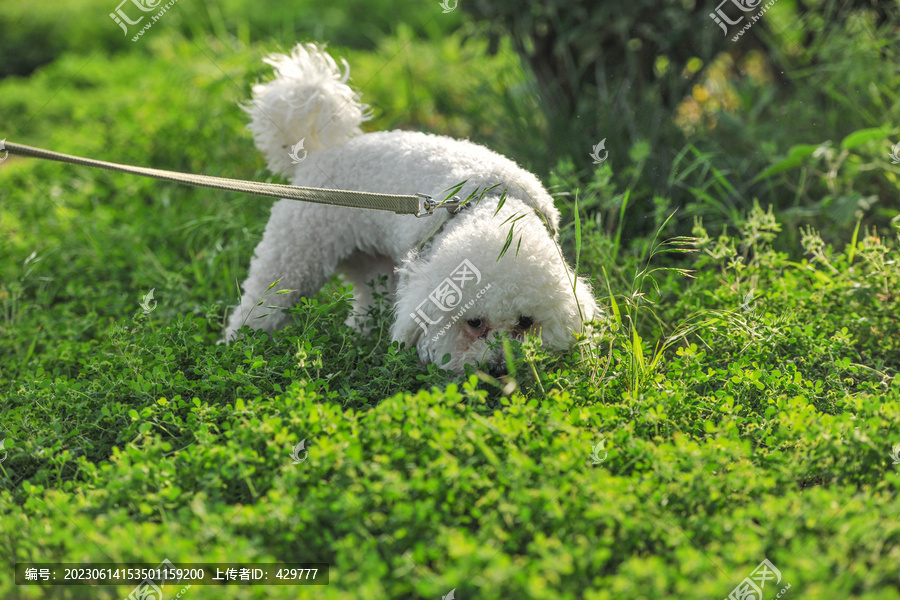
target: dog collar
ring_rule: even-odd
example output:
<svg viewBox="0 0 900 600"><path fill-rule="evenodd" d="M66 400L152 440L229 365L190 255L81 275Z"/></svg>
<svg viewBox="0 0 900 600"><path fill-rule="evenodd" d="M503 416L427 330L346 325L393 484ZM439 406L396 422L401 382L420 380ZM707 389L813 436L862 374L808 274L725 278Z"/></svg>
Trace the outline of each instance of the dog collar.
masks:
<svg viewBox="0 0 900 600"><path fill-rule="evenodd" d="M446 208L450 214L456 214L463 206L458 196L453 196L451 200L435 201L432 196L421 193L415 193L418 200L418 210L414 215L418 218L432 216L436 208Z"/></svg>
<svg viewBox="0 0 900 600"><path fill-rule="evenodd" d="M438 219L434 226L428 232L418 243L415 248L415 252L418 253L430 242L436 237L453 216L469 206L469 202L463 203L458 196L453 196L452 199L441 202L436 202L428 195L424 201L424 208L430 216L436 207L446 207L448 210L448 215L444 218ZM416 214L417 217L424 216ZM418 194L420 197L424 194Z"/></svg>
<svg viewBox="0 0 900 600"><path fill-rule="evenodd" d="M462 202L458 196L454 196L449 200L441 202L434 201L431 197L424 194L417 194L420 199L420 205L425 213L415 215L419 217L432 215L435 208L448 208L448 213L445 217L438 220L435 224L421 239L414 248L416 253L421 252L423 248L435 238L451 219L455 215L472 205L472 202ZM533 204L532 208L541 220L551 236L555 238L558 233L548 216Z"/></svg>

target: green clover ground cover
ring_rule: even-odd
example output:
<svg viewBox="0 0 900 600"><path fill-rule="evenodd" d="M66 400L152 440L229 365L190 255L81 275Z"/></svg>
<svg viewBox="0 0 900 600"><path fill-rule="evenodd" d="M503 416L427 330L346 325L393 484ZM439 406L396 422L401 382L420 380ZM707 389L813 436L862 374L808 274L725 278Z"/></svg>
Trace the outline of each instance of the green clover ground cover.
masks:
<svg viewBox="0 0 900 600"><path fill-rule="evenodd" d="M132 587L23 587L12 583L12 562L224 562L325 561L333 565L328 587L191 587L184 598L438 598L455 588L457 598L722 598L766 557L780 569L791 598L900 598L900 468L890 456L900 439L900 269L896 231L848 231L844 250L831 249L811 230L802 233L802 248L778 248L778 219L757 206L741 215L731 235L711 235L698 220L691 238L633 240L626 252L591 219L563 233L564 248L576 251L609 315L570 356L548 356L530 342L512 348L513 380L453 378L388 342L389 307L384 301L371 312L372 335L364 338L345 326L349 292L335 283L294 311L296 325L272 336L254 335L227 348L217 344L225 308L264 224L269 203L13 157L0 166L0 328L0 401L7 456L0 465L0 594L5 598L122 598ZM236 51L214 46L217 70L192 43L152 45L153 55L98 56L88 65L67 54L30 78L0 83L0 114L22 123L35 103L72 81L16 141L128 162L245 178L265 178L234 103L253 78L263 47ZM153 287L158 305L145 316L139 301ZM293 465L291 448L306 439L307 460ZM589 456L601 442L606 457L597 465Z"/></svg>

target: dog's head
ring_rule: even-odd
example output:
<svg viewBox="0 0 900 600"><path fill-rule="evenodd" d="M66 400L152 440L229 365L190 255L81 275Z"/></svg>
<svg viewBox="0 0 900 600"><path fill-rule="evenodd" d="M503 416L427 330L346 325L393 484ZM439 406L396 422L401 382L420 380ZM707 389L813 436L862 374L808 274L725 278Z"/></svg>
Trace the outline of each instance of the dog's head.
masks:
<svg viewBox="0 0 900 600"><path fill-rule="evenodd" d="M450 354L450 362L443 367L461 374L466 363L499 375L505 373L506 365L501 345L490 346L488 341L498 341L504 335L521 340L526 332L541 336L542 346L557 350L569 349L574 341L574 332L581 331L583 322L594 319L599 311L588 284L575 276L564 260L540 217L523 203L508 201L495 217L496 199L486 199L482 203L452 218L424 255L413 255L401 269L395 305L396 318L392 331L393 339L416 347L423 362L441 364L444 356ZM497 260L508 239L511 225L513 229L511 241L503 257ZM506 219L519 217L513 225Z"/></svg>

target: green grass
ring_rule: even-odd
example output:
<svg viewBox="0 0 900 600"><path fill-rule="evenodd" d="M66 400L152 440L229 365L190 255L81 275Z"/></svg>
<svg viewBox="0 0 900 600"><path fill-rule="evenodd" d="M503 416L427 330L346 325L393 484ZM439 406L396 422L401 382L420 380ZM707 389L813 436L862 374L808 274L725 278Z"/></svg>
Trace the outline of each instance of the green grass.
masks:
<svg viewBox="0 0 900 600"><path fill-rule="evenodd" d="M133 587L15 587L11 562L330 562L331 584L322 588L193 586L183 598L439 598L455 588L457 598L723 598L766 557L780 569L791 598L900 598L899 468L889 456L900 440L900 268L897 231L847 226L836 250L810 229L782 231L782 216L752 204L720 207L722 226L693 219L697 206L673 214L665 196L650 198L656 237L633 238L623 226L634 194L604 163L584 179L582 158L562 161L548 179L565 216L560 245L594 285L608 318L595 324L569 355L547 355L532 340L512 345L512 377L501 382L479 373L456 378L389 342L390 305L382 295L370 313L368 338L345 326L350 293L335 282L293 311L294 325L273 335L255 334L227 347L216 343L271 202L11 156L0 167L0 426L8 455L0 464L0 595L4 598L123 598ZM267 44L154 30L139 50L91 56L66 52L26 79L0 80L0 133L10 140L98 158L240 178L267 178L236 104L265 71L258 59L273 49ZM457 35L422 36L398 26L398 32L362 50L341 49L377 115L371 130L406 126L495 141L502 150L523 123L505 124L506 105L490 98L526 81L517 64ZM698 206L717 201L735 174L718 169L715 154L685 146L681 155L694 163L672 186L694 187ZM836 184L847 195L869 151L862 149ZM306 439L309 459L295 466L290 448ZM144 315L139 303L152 287L157 307ZM609 455L596 466L589 456L601 440Z"/></svg>

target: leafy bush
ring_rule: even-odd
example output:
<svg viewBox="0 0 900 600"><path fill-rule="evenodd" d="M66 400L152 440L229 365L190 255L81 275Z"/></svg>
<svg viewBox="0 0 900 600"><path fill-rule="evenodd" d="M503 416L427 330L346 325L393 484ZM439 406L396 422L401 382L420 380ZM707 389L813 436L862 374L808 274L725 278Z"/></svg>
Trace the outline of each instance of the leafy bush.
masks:
<svg viewBox="0 0 900 600"><path fill-rule="evenodd" d="M434 19L436 10L419 2L379 3L344 0L326 6L295 0L270 4L260 11L257 5L241 0L222 0L215 2L176 2L153 27L154 37L160 37L161 31L177 32L201 42L213 35L223 44L232 44L236 39L245 44L262 40L271 51L291 47L299 41L314 40L371 49L384 37L394 32L397 12L403 13L405 26L421 37L436 37L458 26L460 20L454 15L446 15L441 19ZM27 75L66 51L91 56L97 53L146 52L148 35L133 43L132 38L140 26L130 26L128 36L109 15L122 5L119 0L47 0L40 3L9 3L0 14L0 78L12 75ZM137 20L142 13L129 2L122 8L131 20ZM366 19L364 26L353 16L365 13Z"/></svg>
<svg viewBox="0 0 900 600"><path fill-rule="evenodd" d="M726 117L698 92L696 132L711 142L680 146L670 185L697 199L680 213L676 194L648 194L642 179L652 145L634 143L625 166L609 161L588 172L580 155L562 158L547 179L565 216L560 245L593 282L606 314L568 355L549 355L532 339L510 346L511 376L499 381L483 373L456 378L388 341L390 304L382 294L367 317L368 337L347 326L349 292L337 280L293 310L293 327L220 346L223 315L265 223L268 202L11 156L0 165L0 464L0 569L11 574L13 561L331 562L331 585L322 588L193 586L185 598L437 598L456 588L457 598L723 598L766 557L799 597L897 598L897 445L900 440L900 309L896 230L853 214L849 222L829 217L823 191L835 186L834 196L888 194L897 186L879 140L837 146L860 127L858 116L828 132L786 128L763 117L781 110L774 102L729 131L761 132L760 152L722 153ZM67 53L25 80L0 81L0 115L21 130L14 140L111 160L251 179L266 178L236 105L265 70L258 60L273 47L162 31L136 52L86 59ZM520 133L541 122L510 47L488 60L484 42L462 45L462 33L422 42L398 26L399 36L380 40L372 51L342 49L376 114L372 129L410 126L472 136L508 152ZM14 598L123 598L130 586L32 588L3 577L0 596ZM775 195L796 184L803 207L829 227L820 235L802 215L770 208L763 192L770 184ZM837 101L819 106L829 123L841 122ZM735 87L750 106L764 86ZM310 454L294 465L290 451L304 439ZM751 189L741 185L775 164ZM867 96L874 106L888 96L877 90ZM157 304L140 304L151 287ZM635 218L656 235L640 235ZM804 141L819 150L789 150ZM780 114L797 118L800 103Z"/></svg>
<svg viewBox="0 0 900 600"><path fill-rule="evenodd" d="M530 342L516 348L512 387L474 377L450 384L433 365L423 374L412 352L388 346L383 300L368 315L375 332L367 339L342 325L349 309L345 292L332 290L294 310L296 326L272 335L252 335L228 347L211 345L218 308L156 324L157 311L110 324L105 339L81 346L61 340L62 368L51 366L49 348L24 363L5 401L10 457L0 468L5 475L0 541L18 560L145 561L327 561L334 565L331 586L315 593L337 598L362 589L387 597L431 597L448 592L539 598L609 598L641 594L695 598L724 595L765 556L776 564L793 588L874 599L898 585L883 537L870 534L898 516L892 492L900 480L887 455L900 435L900 383L896 327L900 273L894 240L864 234L843 253L833 253L812 230L803 236L810 259L797 263L770 247L780 227L771 213L754 207L736 235L711 239L698 221L693 240L679 240L678 249L698 248L690 283L670 267L654 267L665 244L610 268L610 320L599 324L599 346L584 346L570 357L549 356ZM70 588L69 597L118 597L128 590ZM608 253L613 242L592 235L587 223L578 240ZM240 597L286 597L296 590L247 588ZM289 450L304 438L310 459L294 466ZM600 440L608 452L600 466L592 465L589 454ZM193 587L196 597L219 595L217 588ZM57 532L52 541L38 534L46 522ZM624 264L644 265L636 278Z"/></svg>
<svg viewBox="0 0 900 600"><path fill-rule="evenodd" d="M658 197L665 197L673 209L710 204L701 187L714 182L705 176L710 167L724 174L732 183L715 194L715 202L731 205L737 213L749 209L754 197L773 205L785 221L801 217L781 212L803 210L802 219L842 220L846 202L820 199L820 190L805 190L811 182L770 184L753 179L792 145L842 138L861 128L889 127L900 119L900 82L895 66L898 60L894 37L900 13L869 2L777 2L736 44L708 17L718 3L643 0L625 4L574 0L546 3L478 0L462 4L502 54L508 53L498 42L508 39L534 78L534 91L547 118L546 124L534 123L519 137L531 142L512 149L516 156L543 175L562 160L572 160L582 187L592 180L591 148L603 139L617 187L631 190L625 230L651 236L655 226L641 217L655 209ZM880 207L889 204L898 194L895 176L881 179L875 191ZM867 198L874 192L866 185L876 174L857 180L849 173L844 178L852 198ZM704 158L700 166L682 152L688 143ZM697 170L700 179L684 189L685 173ZM868 212L872 199L848 210ZM830 228L823 233L833 242L837 233ZM721 217L712 206L706 217ZM809 193L814 200L797 201ZM679 232L687 234L689 220ZM885 225L882 218L868 223Z"/></svg>

